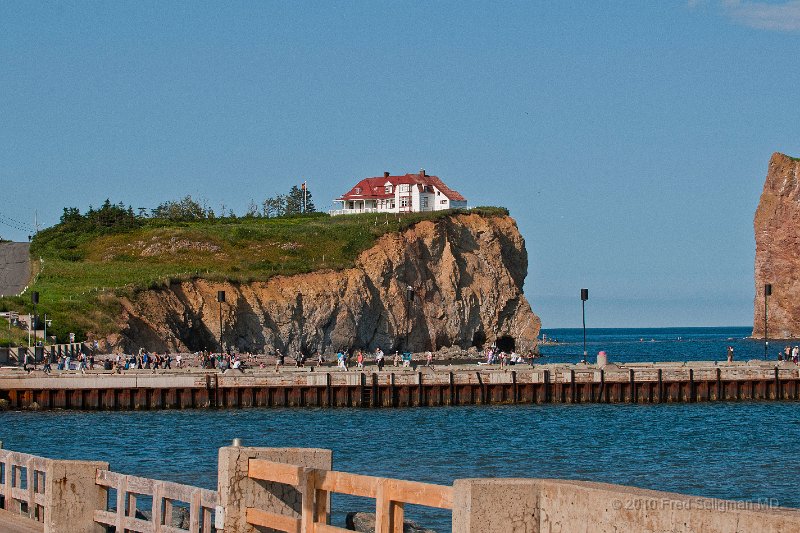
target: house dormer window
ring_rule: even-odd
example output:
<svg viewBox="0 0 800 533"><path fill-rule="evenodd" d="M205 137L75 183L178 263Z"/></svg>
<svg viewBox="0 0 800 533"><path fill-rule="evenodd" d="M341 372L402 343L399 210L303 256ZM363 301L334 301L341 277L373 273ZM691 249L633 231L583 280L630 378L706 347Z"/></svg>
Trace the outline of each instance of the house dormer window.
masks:
<svg viewBox="0 0 800 533"><path fill-rule="evenodd" d="M357 194L361 194L362 190L360 187L356 187L354 190L354 193Z"/></svg>
<svg viewBox="0 0 800 533"><path fill-rule="evenodd" d="M392 185L387 185L389 184L385 185L385 189L384 189L386 194L391 194L392 192Z"/></svg>

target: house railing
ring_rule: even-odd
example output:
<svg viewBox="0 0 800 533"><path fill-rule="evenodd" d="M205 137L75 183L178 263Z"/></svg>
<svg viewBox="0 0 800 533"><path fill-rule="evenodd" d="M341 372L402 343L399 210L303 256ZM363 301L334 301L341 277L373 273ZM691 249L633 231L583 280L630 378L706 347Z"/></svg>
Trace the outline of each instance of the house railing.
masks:
<svg viewBox="0 0 800 533"><path fill-rule="evenodd" d="M382 211L377 208L356 208L352 209L336 209L328 211L329 215L333 216L345 214L356 214L369 213L388 212L386 211Z"/></svg>
<svg viewBox="0 0 800 533"><path fill-rule="evenodd" d="M340 533L348 530L329 525L329 494L336 493L376 499L376 533L402 533L404 521L404 505L409 504L453 510L453 491L452 487L388 478L376 477L322 469L306 468L296 465L279 463L258 459L250 459L248 473L251 479L280 483L297 487L302 497L300 519L251 507L246 508L247 522L253 526L266 527L290 533Z"/></svg>

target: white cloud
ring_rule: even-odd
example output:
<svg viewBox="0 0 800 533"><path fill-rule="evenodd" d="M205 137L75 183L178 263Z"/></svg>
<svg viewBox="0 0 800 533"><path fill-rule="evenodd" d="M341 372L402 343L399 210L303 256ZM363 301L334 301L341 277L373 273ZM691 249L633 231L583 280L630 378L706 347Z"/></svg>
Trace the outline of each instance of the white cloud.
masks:
<svg viewBox="0 0 800 533"><path fill-rule="evenodd" d="M800 0L792 0L780 2L757 2L738 0L723 0L721 4L726 13L734 20L746 26L759 29L789 32L800 31ZM689 0L690 7L698 6L698 0Z"/></svg>
<svg viewBox="0 0 800 533"><path fill-rule="evenodd" d="M728 2L727 10L734 19L748 26L759 29L786 31L800 31L800 0L792 0L782 3L746 2Z"/></svg>

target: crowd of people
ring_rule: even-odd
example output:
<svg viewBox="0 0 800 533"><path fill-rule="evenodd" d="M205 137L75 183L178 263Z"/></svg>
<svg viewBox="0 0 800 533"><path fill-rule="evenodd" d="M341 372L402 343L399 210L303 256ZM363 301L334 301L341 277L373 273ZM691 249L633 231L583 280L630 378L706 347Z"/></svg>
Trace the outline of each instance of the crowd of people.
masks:
<svg viewBox="0 0 800 533"><path fill-rule="evenodd" d="M83 373L98 368L118 373L133 370L149 370L153 372L186 368L214 369L219 370L255 368L262 369L268 368L269 355L263 354L200 351L192 354L176 354L152 351L141 348L134 354L96 355L96 351L90 348L74 355L66 354L55 356L46 352L40 368L46 373L52 372L54 366L60 371L76 370ZM360 349L339 349L330 361L317 350L310 356L299 350L288 356L278 349L274 350L274 369L277 373L283 367L290 365L296 368L334 366L342 371L354 369L364 371L369 364L381 371L389 364L393 368L433 368L435 359L433 352L427 351L420 359L415 361L415 355L408 351L394 351L393 355L387 355L379 346L373 353ZM536 355L530 349L525 357L513 350L506 352L493 345L484 352L485 360L478 363L503 367L529 363L533 365ZM32 357L25 357L24 367L27 371L36 370L37 366Z"/></svg>
<svg viewBox="0 0 800 533"><path fill-rule="evenodd" d="M528 350L526 357L524 357L513 349L509 352L499 349L495 344L485 350L485 357L486 361L484 364L490 365L499 364L501 368L508 366L526 364L527 361L532 367L537 356L533 350Z"/></svg>
<svg viewBox="0 0 800 533"><path fill-rule="evenodd" d="M783 350L783 352L778 352L778 361L790 361L797 365L800 364L800 346L796 345L792 348L790 345L786 345Z"/></svg>

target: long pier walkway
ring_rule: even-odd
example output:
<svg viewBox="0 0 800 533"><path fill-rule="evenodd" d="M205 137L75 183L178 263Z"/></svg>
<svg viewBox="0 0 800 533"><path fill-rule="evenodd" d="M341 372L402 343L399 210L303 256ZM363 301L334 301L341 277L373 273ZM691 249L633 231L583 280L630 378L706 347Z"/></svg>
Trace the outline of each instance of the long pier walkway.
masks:
<svg viewBox="0 0 800 533"><path fill-rule="evenodd" d="M115 374L106 371L58 372L46 375L39 371L28 374L19 369L0 369L0 398L11 409L57 409L110 410L197 408L284 407L392 407L524 403L649 403L800 399L800 367L790 363L751 361L730 363L713 362L610 364L601 368L594 365L563 365L511 366L503 369L481 365L440 366L435 368L389 368L382 371L349 371L300 369L229 371L182 369L162 371L138 370Z"/></svg>

